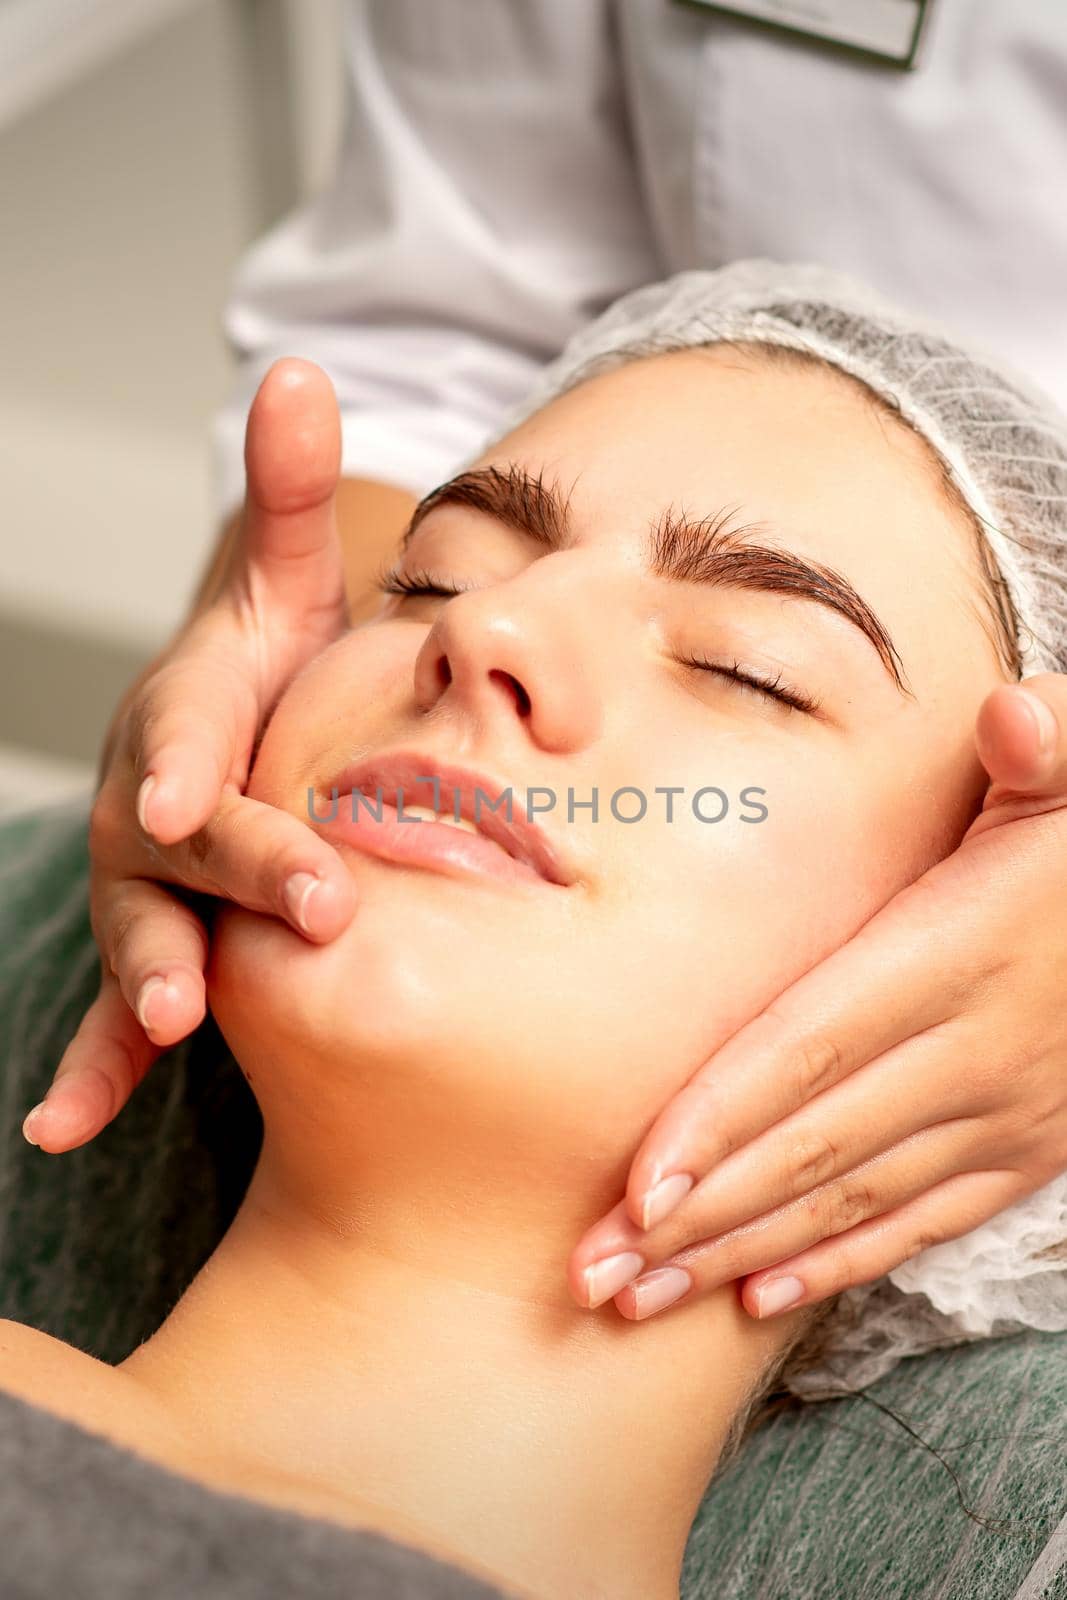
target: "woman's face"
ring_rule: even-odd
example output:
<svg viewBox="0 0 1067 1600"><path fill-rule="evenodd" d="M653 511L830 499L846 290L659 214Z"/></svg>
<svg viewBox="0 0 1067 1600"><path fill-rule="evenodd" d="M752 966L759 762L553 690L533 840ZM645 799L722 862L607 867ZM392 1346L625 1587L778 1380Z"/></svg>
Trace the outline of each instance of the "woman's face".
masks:
<svg viewBox="0 0 1067 1600"><path fill-rule="evenodd" d="M338 843L360 897L353 923L330 946L311 946L282 923L226 903L218 910L208 999L239 1061L298 1052L309 1074L410 1072L518 1136L586 1149L591 1125L619 1153L630 1150L667 1099L719 1043L961 838L985 789L971 734L977 705L1003 677L982 618L969 525L945 500L920 442L833 371L775 365L721 346L635 361L563 395L483 454L456 500L444 494L417 522L398 571L465 591L456 597L386 595L379 613L326 648L287 688L263 736L247 792L309 822L308 787L324 815L338 774L355 761L399 750L488 776L497 786L552 791L556 806L536 815L574 881L512 880L385 860ZM731 676L735 669L794 697L795 705ZM903 690L887 647L871 641L880 624L896 651Z"/></svg>

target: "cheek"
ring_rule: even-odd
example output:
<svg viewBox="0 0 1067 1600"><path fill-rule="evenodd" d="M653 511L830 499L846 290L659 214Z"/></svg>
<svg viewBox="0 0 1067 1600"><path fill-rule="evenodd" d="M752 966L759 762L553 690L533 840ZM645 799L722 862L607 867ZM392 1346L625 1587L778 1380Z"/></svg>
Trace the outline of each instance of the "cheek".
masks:
<svg viewBox="0 0 1067 1600"><path fill-rule="evenodd" d="M327 769L357 758L365 752L394 743L403 695L410 697L414 660L421 632L401 624L368 623L349 631L308 663L291 681L274 709L264 733L245 789L251 797L307 817L306 787L327 778Z"/></svg>
<svg viewBox="0 0 1067 1600"><path fill-rule="evenodd" d="M899 771L877 773L854 762L836 771L811 759L800 773L764 763L766 819L745 824L732 810L721 823L664 828L633 841L629 881L640 888L640 910L627 919L616 949L639 946L632 955L634 980L642 987L643 1008L634 1021L635 1036L657 1030L667 1063L689 1059L694 1067L801 975L848 940L895 893L953 845L946 835L946 817L964 827L970 790L956 766L952 784L932 770L919 781L902 784ZM638 956L644 959L643 984L639 976Z"/></svg>

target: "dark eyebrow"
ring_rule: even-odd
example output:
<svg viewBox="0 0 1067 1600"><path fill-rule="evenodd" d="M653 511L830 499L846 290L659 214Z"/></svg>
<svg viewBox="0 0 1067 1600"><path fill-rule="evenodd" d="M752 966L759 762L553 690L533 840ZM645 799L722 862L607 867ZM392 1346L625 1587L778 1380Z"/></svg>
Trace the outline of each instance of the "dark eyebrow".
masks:
<svg viewBox="0 0 1067 1600"><path fill-rule="evenodd" d="M401 542L401 552L406 548L422 520L434 508L444 505L460 505L485 512L515 530L535 539L550 551L565 549L570 542L568 501L554 484L545 484L542 472L536 479L517 466L511 465L506 471L493 467L464 472L431 491L415 507Z"/></svg>
<svg viewBox="0 0 1067 1600"><path fill-rule="evenodd" d="M850 583L831 568L805 560L787 550L747 538L748 533L768 531L762 523L733 528L729 527L739 508L731 508L697 522L670 509L661 514L651 530L651 570L658 575L678 580L796 595L838 612L868 638L900 692L914 698L906 683L903 664L883 624Z"/></svg>
<svg viewBox="0 0 1067 1600"><path fill-rule="evenodd" d="M841 615L867 637L899 690L910 697L902 662L884 626L847 579L829 567L807 561L789 551L747 536L770 531L762 523L731 526L740 509L735 507L701 519L693 519L683 511L665 510L650 527L649 570L656 575L677 581L789 594L812 601ZM416 506L400 544L403 552L423 519L437 506L460 505L482 511L554 552L572 544L568 500L555 484L545 484L542 472L535 478L514 464L503 470L493 467L466 471L434 489Z"/></svg>

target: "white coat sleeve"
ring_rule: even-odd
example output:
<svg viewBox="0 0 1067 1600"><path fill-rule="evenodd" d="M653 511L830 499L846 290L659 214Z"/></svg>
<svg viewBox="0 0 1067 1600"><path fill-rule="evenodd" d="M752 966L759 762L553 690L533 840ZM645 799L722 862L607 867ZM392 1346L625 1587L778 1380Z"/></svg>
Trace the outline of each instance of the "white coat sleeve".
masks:
<svg viewBox="0 0 1067 1600"><path fill-rule="evenodd" d="M334 176L325 191L257 241L239 262L224 312L224 328L239 362L234 389L214 420L215 503L222 518L244 499L243 435L250 400L271 362L287 353L319 362L335 384L343 417L343 474L389 481L422 495L481 451L494 429L568 337L623 291L660 274L632 152L615 50L613 0L539 0L347 0L345 8L346 119Z"/></svg>

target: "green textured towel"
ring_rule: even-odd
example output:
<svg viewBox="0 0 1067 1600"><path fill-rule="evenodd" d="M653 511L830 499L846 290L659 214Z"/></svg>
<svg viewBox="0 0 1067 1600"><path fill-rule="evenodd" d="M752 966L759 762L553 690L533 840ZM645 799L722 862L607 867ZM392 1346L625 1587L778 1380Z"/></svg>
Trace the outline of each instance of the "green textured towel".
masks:
<svg viewBox="0 0 1067 1600"><path fill-rule="evenodd" d="M1067 1596L1067 1335L1030 1333L908 1359L859 1398L824 1403L773 1418L710 1486L686 1547L682 1600L1060 1600ZM0 1050L3 1064L0 1151L0 1313L46 1330L112 1363L122 1359L161 1322L225 1230L252 1174L261 1135L256 1105L211 1019L156 1064L117 1121L87 1147L56 1159L33 1149L20 1136L21 1119L43 1093L98 984L99 962L88 921L87 799L0 822ZM872 1401L895 1411L958 1474L963 1503L992 1527L967 1516L947 1467Z"/></svg>

